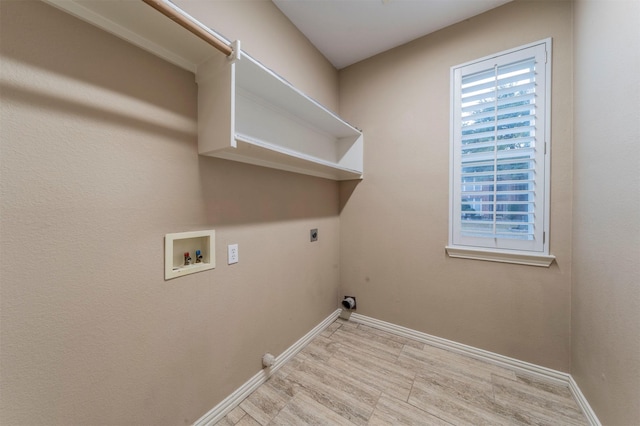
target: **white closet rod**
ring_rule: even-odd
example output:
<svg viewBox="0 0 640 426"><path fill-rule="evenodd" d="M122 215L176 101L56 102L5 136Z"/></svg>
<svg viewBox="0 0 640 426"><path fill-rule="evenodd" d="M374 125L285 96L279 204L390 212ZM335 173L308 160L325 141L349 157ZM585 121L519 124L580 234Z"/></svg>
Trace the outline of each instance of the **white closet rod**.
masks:
<svg viewBox="0 0 640 426"><path fill-rule="evenodd" d="M141 0L169 18L226 55L229 56L234 52L231 46L217 37L206 29L206 27L181 10L170 2L165 0Z"/></svg>

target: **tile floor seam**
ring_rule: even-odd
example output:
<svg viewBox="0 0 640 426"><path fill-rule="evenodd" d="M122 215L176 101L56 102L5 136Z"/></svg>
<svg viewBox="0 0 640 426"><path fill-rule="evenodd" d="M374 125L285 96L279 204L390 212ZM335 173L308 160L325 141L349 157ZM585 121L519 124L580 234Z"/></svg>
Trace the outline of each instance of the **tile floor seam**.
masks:
<svg viewBox="0 0 640 426"><path fill-rule="evenodd" d="M273 389L264 388L250 401L248 397L241 403L261 417L262 423L246 410L241 424L253 422L260 425L295 424L421 424L461 425L485 423L501 425L544 424L588 425L574 397L563 389L533 378L520 378L514 372L467 356L405 338L395 337L391 333L337 319L331 326L332 332L319 335L284 366L286 374L272 382L278 372L263 385ZM234 423L226 417L221 420L221 425Z"/></svg>
<svg viewBox="0 0 640 426"><path fill-rule="evenodd" d="M275 414L269 421L266 426L269 426L273 424L273 420L277 418L280 413L285 409L290 402L293 397L291 397L284 406L277 411L279 412Z"/></svg>

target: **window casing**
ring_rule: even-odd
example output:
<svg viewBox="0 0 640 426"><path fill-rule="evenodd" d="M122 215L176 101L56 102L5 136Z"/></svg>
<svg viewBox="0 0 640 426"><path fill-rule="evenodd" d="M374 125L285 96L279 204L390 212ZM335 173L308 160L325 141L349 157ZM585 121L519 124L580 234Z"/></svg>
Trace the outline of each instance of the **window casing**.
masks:
<svg viewBox="0 0 640 426"><path fill-rule="evenodd" d="M451 68L452 96L451 128L450 235L447 250L450 256L518 263L549 265L553 259L548 250L549 207L551 39L547 39Z"/></svg>

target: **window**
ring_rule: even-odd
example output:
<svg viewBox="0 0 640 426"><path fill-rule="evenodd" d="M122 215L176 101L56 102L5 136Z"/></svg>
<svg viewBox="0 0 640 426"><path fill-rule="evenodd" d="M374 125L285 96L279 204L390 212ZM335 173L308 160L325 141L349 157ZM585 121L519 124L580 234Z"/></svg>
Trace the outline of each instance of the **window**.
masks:
<svg viewBox="0 0 640 426"><path fill-rule="evenodd" d="M450 207L450 235L447 250L450 256L547 266L553 261L554 257L549 255L548 247L550 127L550 96L551 40L549 39L451 68L452 88Z"/></svg>

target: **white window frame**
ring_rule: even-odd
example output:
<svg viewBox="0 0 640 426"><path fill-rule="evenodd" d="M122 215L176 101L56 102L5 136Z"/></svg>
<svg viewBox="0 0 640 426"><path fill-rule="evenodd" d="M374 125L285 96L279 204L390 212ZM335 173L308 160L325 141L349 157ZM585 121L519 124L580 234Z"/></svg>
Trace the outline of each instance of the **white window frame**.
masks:
<svg viewBox="0 0 640 426"><path fill-rule="evenodd" d="M551 52L552 42L550 38L522 46L452 67L451 69L450 166L449 242L445 249L450 257L492 261L549 267L555 258L549 252L550 169L551 137ZM462 234L462 205L461 198L462 190L461 95L461 84L463 77L500 65L507 64L532 56L536 56L536 63L544 64L543 68L536 65L536 109L535 140L536 150L544 150L544 162L536 166L537 170L544 169L542 173L533 173L536 187L534 236L532 240L518 240L494 237L476 237Z"/></svg>

